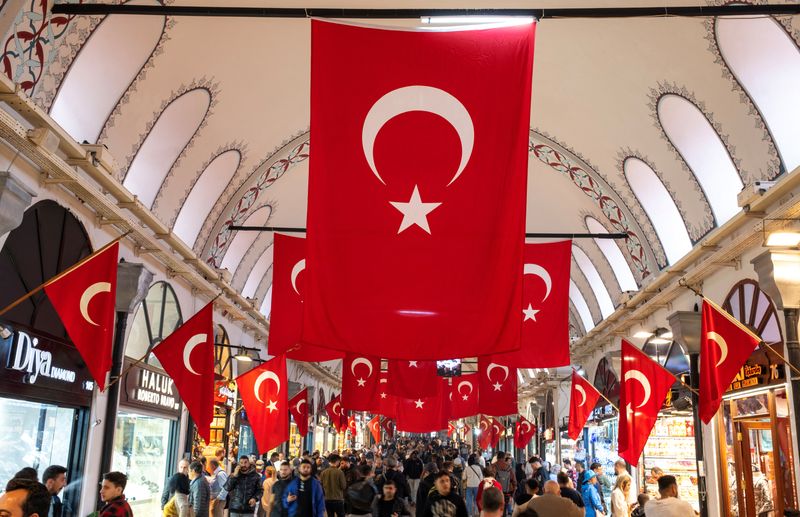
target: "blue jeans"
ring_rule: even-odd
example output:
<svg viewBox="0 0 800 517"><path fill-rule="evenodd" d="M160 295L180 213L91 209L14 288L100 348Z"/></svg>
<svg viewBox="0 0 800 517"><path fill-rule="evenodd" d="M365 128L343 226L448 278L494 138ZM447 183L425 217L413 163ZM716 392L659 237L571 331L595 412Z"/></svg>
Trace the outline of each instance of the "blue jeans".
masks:
<svg viewBox="0 0 800 517"><path fill-rule="evenodd" d="M468 514L471 516L478 515L476 500L477 492L479 487L467 487L465 494L466 503Z"/></svg>

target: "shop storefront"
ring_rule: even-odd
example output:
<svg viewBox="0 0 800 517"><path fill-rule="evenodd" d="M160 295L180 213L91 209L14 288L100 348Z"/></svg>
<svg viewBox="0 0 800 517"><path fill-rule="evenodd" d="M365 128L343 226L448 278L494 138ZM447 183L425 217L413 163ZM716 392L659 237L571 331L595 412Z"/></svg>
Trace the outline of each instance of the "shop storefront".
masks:
<svg viewBox="0 0 800 517"><path fill-rule="evenodd" d="M686 414L673 413L666 409L657 419L646 445L640 463L644 485L644 491L654 498L658 495L657 479L651 475L652 469L656 468L676 477L678 483L679 497L692 505L695 511L699 511L698 475L695 448L695 439L694 420L690 411Z"/></svg>
<svg viewBox="0 0 800 517"><path fill-rule="evenodd" d="M177 441L181 411L181 403L173 381L162 371L152 366L140 364L132 367L124 377L114 437L112 464L112 469L125 473L128 477L128 484L125 493L136 515L157 515L160 511L160 497L168 477L173 471L178 458ZM125 363L126 368L133 362L128 358Z"/></svg>
<svg viewBox="0 0 800 517"><path fill-rule="evenodd" d="M723 399L723 403L717 418L720 449L721 504L727 515L747 517L765 515L784 515L785 509L798 509L797 492L797 475L793 468L794 462L792 444L797 438L792 436L784 366L781 359L762 346L753 353L734 380ZM739 320L757 331L765 342L771 343L777 351L783 353L783 340L778 320L778 313L769 297L750 279L735 285L727 297L723 307Z"/></svg>

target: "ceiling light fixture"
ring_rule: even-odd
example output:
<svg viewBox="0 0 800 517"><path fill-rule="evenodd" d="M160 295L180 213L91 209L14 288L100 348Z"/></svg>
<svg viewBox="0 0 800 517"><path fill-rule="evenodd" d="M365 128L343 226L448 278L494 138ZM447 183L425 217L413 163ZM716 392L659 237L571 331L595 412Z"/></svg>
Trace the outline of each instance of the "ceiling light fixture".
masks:
<svg viewBox="0 0 800 517"><path fill-rule="evenodd" d="M462 16L422 16L420 19L422 24L515 24L525 24L533 23L536 19L531 16L498 16L476 15L464 15Z"/></svg>
<svg viewBox="0 0 800 517"><path fill-rule="evenodd" d="M241 348L239 348L234 358L240 361L245 362L252 362L253 358L250 355L249 351L245 349Z"/></svg>
<svg viewBox="0 0 800 517"><path fill-rule="evenodd" d="M650 337L653 336L653 332L646 331L642 330L640 330L633 335L634 338L645 339Z"/></svg>
<svg viewBox="0 0 800 517"><path fill-rule="evenodd" d="M765 246L770 247L786 248L787 247L797 247L800 243L800 232L788 231L778 231L776 232L771 232L766 239Z"/></svg>

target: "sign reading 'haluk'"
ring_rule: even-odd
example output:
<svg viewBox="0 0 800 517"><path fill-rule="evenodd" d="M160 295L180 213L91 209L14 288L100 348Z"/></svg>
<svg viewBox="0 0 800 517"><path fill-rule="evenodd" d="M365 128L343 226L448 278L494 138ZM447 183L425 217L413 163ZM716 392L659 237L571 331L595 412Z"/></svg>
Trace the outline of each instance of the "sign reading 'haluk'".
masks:
<svg viewBox="0 0 800 517"><path fill-rule="evenodd" d="M175 418L180 417L180 399L173 380L164 373L150 366L141 364L132 367L125 376L124 402L126 406L131 406L159 412ZM126 359L125 369L132 363L131 359Z"/></svg>

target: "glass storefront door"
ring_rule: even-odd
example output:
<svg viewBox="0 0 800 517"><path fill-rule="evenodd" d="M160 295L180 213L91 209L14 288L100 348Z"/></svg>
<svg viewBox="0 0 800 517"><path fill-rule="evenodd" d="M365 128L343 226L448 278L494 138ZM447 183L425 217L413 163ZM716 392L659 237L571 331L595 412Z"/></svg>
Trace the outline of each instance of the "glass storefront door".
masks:
<svg viewBox="0 0 800 517"><path fill-rule="evenodd" d="M112 464L112 469L124 473L129 477L125 493L135 515L161 515L161 495L165 485L167 474L173 470L171 465L173 428L177 423L170 419L143 415L122 411L117 415Z"/></svg>

